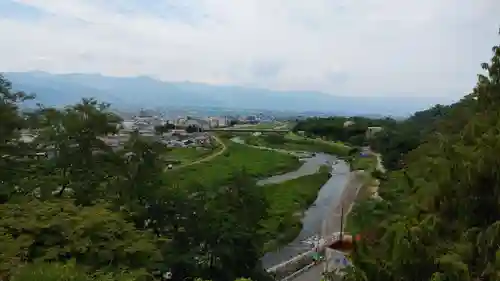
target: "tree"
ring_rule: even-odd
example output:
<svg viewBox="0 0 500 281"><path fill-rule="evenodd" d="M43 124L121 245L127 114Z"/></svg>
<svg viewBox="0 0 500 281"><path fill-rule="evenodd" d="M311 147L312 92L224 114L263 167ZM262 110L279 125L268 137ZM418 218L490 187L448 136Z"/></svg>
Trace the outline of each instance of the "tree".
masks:
<svg viewBox="0 0 500 281"><path fill-rule="evenodd" d="M68 107L61 111L50 108L40 108L38 112L39 134L34 143L45 152L52 156L49 160L44 162L42 169L43 173L36 175L48 180L51 184L43 186L47 189L41 191L42 198L50 198L53 194L60 198L65 192L70 191L78 204L91 204L92 200L102 197L105 190L104 184L113 172L114 166L109 162L112 149L104 143L103 138L109 135L117 133L117 124L121 119L110 112L108 104L101 104L92 99L85 99L79 104Z"/></svg>
<svg viewBox="0 0 500 281"><path fill-rule="evenodd" d="M105 144L105 138L118 132L120 119L109 110L109 105L85 98L81 103L61 109L40 106L28 115L18 110L25 97L23 93L12 93L9 82L1 80L3 102L0 106L0 115L4 117L0 126L1 135L0 182L0 279L21 280L142 280L143 274L138 277L134 273L147 273L148 278L156 272L171 272L175 280L191 280L196 277L230 281L241 276L253 277L257 280L265 280L268 276L260 267L264 238L258 232L260 221L266 214L266 204L262 192L245 173L235 175L232 184L220 187L192 185L181 188L169 184L165 176L164 154L169 152L162 144L143 139L136 133L132 133L129 141L122 146L114 149ZM35 135L33 142L23 143L20 138L21 131Z"/></svg>
<svg viewBox="0 0 500 281"><path fill-rule="evenodd" d="M201 131L201 128L198 126L194 125L191 125L187 126L185 130L186 130L187 133L192 133Z"/></svg>
<svg viewBox="0 0 500 281"><path fill-rule="evenodd" d="M500 197L500 179L498 175L500 146L498 128L500 124L500 47L494 47L491 63L481 65L488 72L488 76L480 75L474 91L459 102L448 107L437 106L427 111L416 113L413 117L399 125L391 134L401 137L400 145L394 146L406 164L389 173L381 188L381 195L385 201L375 204L366 202L359 204L357 219L362 229L371 232L375 238L361 241L352 257L355 267L349 270L345 280L497 280L500 276L500 253L495 245L500 242L500 208L498 204ZM425 129L418 133L408 134L419 126ZM366 219L366 214L379 214L371 219ZM420 124L421 120L428 120L427 125Z"/></svg>
<svg viewBox="0 0 500 281"><path fill-rule="evenodd" d="M284 135L276 134L272 134L265 136L265 140L270 144L275 145L284 144L285 142L285 140Z"/></svg>
<svg viewBox="0 0 500 281"><path fill-rule="evenodd" d="M170 123L165 123L167 124L154 126L155 132L156 134L161 135L165 133L167 133L172 130L175 129L175 125Z"/></svg>
<svg viewBox="0 0 500 281"><path fill-rule="evenodd" d="M30 281L34 280L41 281L54 281L58 280L73 281L134 281L145 280L145 272L110 272L101 271L95 272L90 272L79 266L74 262L62 263L42 263L40 262L32 264L27 264L15 270L13 275L10 280L13 281Z"/></svg>
<svg viewBox="0 0 500 281"><path fill-rule="evenodd" d="M206 231L208 235L204 252L209 254L209 274L218 280L233 280L241 275L261 279L263 275L259 260L261 256L264 243L263 237L259 233L261 219L267 215L267 204L263 192L244 170L239 173L234 175L230 185L217 191L217 193L208 210L211 223Z"/></svg>
<svg viewBox="0 0 500 281"><path fill-rule="evenodd" d="M133 269L148 268L161 258L157 250L152 235L146 232L136 230L133 225L125 221L121 215L110 211L103 205L98 205L87 207L77 207L69 200L59 200L51 202L43 202L34 200L20 204L6 204L0 205L0 238L2 247L8 247L3 252L0 262L3 272L16 269L16 265L37 260L51 262L66 261L74 258L79 264L95 269L112 267Z"/></svg>
<svg viewBox="0 0 500 281"><path fill-rule="evenodd" d="M20 139L20 134L22 130L28 127L28 122L21 114L19 106L25 101L34 97L13 90L10 82L0 75L0 168L0 203L6 202L16 192L15 189L19 184L30 172L30 157L34 154L31 146L23 143Z"/></svg>

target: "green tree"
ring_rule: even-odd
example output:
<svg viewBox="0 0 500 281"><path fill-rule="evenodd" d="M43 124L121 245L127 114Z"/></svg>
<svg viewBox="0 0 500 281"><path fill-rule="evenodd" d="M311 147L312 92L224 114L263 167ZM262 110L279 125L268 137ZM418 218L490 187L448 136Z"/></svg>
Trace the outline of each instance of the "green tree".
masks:
<svg viewBox="0 0 500 281"><path fill-rule="evenodd" d="M123 272L115 273L102 271L94 272L90 272L79 266L75 262L61 263L45 263L39 262L37 263L24 265L15 270L10 280L13 281L31 281L35 280L40 281L62 281L60 280L69 281L136 281L145 280L146 273L142 272Z"/></svg>
<svg viewBox="0 0 500 281"><path fill-rule="evenodd" d="M41 108L38 113L39 135L35 140L36 145L52 156L40 166L41 172L36 175L45 178L49 184L40 186L42 189L40 193L43 199L49 198L53 196L61 197L67 192L71 193L77 204L90 204L94 200L103 196L107 181L112 179L114 165L109 161L112 153L112 148L104 143L103 138L109 135L117 133L117 123L121 120L109 111L109 105L101 104L94 100L85 99L79 104L68 107L61 111L51 108Z"/></svg>
<svg viewBox="0 0 500 281"><path fill-rule="evenodd" d="M494 47L491 62L481 66L488 72L488 76L480 75L473 93L450 107L435 107L428 111L417 114L393 133L402 135L420 118L431 120L414 142L418 144L409 151L399 150L404 156L405 165L390 173L380 189L384 202L379 204L365 203L360 204L358 221L363 230L371 233L372 237L362 240L357 246L353 259L355 267L349 270L345 280L497 280L500 275L498 245L500 238L499 175L500 161L497 156L500 151L499 131L500 121L500 47ZM378 212L376 219L361 221L364 214Z"/></svg>
<svg viewBox="0 0 500 281"><path fill-rule="evenodd" d="M28 127L28 122L22 114L19 107L25 101L32 98L24 93L13 91L10 82L0 75L0 168L0 203L8 201L12 195L16 193L16 188L30 172L31 159L34 153L33 148L27 144L23 143L20 138L21 131Z"/></svg>
<svg viewBox="0 0 500 281"><path fill-rule="evenodd" d="M28 115L18 109L26 97L21 93L14 93L9 83L2 78L0 85L2 101L0 115L4 117L0 126L1 135L0 182L0 272L2 279L21 280L143 280L134 273L171 271L175 280L192 280L196 277L231 281L243 275L264 281L268 276L260 267L264 237L259 234L260 222L266 215L266 203L261 189L244 173L235 175L230 184L220 187L197 185L179 187L169 185L165 177L164 152L168 153L163 145L142 138L135 132L123 147L112 149L103 140L118 131L120 119L110 111L109 105L85 98L81 103L61 109L41 107ZM36 136L31 144L20 141L20 134L23 130Z"/></svg>
<svg viewBox="0 0 500 281"><path fill-rule="evenodd" d="M185 132L192 133L201 131L201 128L195 125L191 125L187 126L185 130L187 131Z"/></svg>
<svg viewBox="0 0 500 281"><path fill-rule="evenodd" d="M0 241L2 252L0 263L3 272L12 270L23 263L37 261L56 262L74 259L80 264L96 269L109 267L139 269L148 267L161 258L156 248L153 238L148 232L136 230L133 225L125 221L121 215L110 211L105 206L99 205L84 207L77 207L70 201L65 200L50 202L43 202L36 200L19 204L6 204L0 205Z"/></svg>

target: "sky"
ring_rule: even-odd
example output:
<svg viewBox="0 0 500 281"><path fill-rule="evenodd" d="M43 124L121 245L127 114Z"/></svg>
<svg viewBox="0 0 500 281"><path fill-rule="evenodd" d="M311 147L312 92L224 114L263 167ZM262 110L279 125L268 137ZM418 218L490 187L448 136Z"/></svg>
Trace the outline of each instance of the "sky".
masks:
<svg viewBox="0 0 500 281"><path fill-rule="evenodd" d="M126 76L147 75L166 81L186 81L249 86L285 90L315 90L337 95L364 96L460 97L469 92L475 84L481 63L490 59L492 46L500 42L498 34L500 7L499 0L175 0L0 0L0 72L41 70L56 73L98 73L111 76Z"/></svg>

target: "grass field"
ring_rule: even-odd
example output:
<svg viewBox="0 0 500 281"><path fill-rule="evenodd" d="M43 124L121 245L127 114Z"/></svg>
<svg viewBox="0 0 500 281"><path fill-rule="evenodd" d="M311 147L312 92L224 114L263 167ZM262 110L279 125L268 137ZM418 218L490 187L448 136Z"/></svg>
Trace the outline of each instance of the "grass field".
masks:
<svg viewBox="0 0 500 281"><path fill-rule="evenodd" d="M176 184L181 186L186 185L201 184L208 187L215 187L227 184L233 174L245 169L248 174L256 178L261 178L294 170L298 168L301 164L296 157L272 151L262 150L231 142L226 140L227 150L221 155L205 163L196 164L191 166L174 171L167 171L165 174L165 180L167 184Z"/></svg>
<svg viewBox="0 0 500 281"><path fill-rule="evenodd" d="M367 156L363 157L359 155L354 155L356 156L353 156L350 162L351 162L351 170L364 170L368 172L369 173L373 172L376 168L377 164L377 160L376 156L372 155Z"/></svg>
<svg viewBox="0 0 500 281"><path fill-rule="evenodd" d="M244 128L246 129L272 129L280 125L277 123L262 123L254 125L246 127Z"/></svg>
<svg viewBox="0 0 500 281"><path fill-rule="evenodd" d="M172 148L167 152L166 157L167 158L173 160L179 161L179 164L187 164L205 157L215 152L217 148L209 149L198 149L194 147L187 147L185 148Z"/></svg>
<svg viewBox="0 0 500 281"><path fill-rule="evenodd" d="M288 150L297 151L322 152L333 154L339 156L347 156L351 148L349 146L339 143L329 141L325 141L318 139L310 139L298 136L294 134L290 133L283 137L281 141L271 141L271 135L256 136L246 135L244 138L247 143L251 145L264 146L274 148L284 149ZM279 138L275 136L274 138Z"/></svg>
<svg viewBox="0 0 500 281"><path fill-rule="evenodd" d="M264 248L264 252L272 251L292 241L299 233L302 227L301 220L303 212L314 202L321 187L328 179L328 167L322 167L318 173L311 175L305 176L278 184L267 185L263 186L266 198L269 204L268 217L262 221L262 232L265 236L267 242Z"/></svg>

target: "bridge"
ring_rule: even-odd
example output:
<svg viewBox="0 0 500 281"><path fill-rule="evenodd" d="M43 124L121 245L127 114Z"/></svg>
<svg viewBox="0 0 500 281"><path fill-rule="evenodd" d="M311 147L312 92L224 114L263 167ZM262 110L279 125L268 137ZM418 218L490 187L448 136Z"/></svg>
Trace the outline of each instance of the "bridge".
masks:
<svg viewBox="0 0 500 281"><path fill-rule="evenodd" d="M249 128L212 128L210 129L204 129L204 131L209 132L260 132L264 133L268 132L273 133L287 133L291 131L288 129L269 129Z"/></svg>

